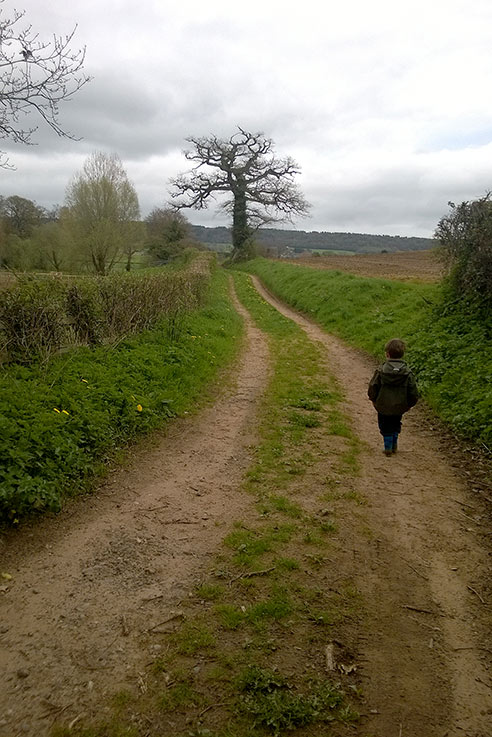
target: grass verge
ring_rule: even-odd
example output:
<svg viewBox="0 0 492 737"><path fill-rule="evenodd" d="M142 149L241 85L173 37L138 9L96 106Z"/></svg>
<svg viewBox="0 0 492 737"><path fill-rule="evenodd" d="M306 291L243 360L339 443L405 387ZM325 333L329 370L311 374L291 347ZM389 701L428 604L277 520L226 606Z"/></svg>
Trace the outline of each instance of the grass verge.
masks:
<svg viewBox="0 0 492 737"><path fill-rule="evenodd" d="M46 364L10 365L0 372L0 433L3 441L0 453L0 521L16 523L24 516L44 510L58 510L65 496L86 489L94 476L104 471L108 461L133 438L163 425L172 418L195 408L207 387L236 354L242 324L229 302L227 276L217 269L213 275L206 305L180 317L179 330L175 321L162 320L156 328L125 339L116 347L81 348L53 359Z"/></svg>
<svg viewBox="0 0 492 737"><path fill-rule="evenodd" d="M351 477L357 470L358 442L341 410L339 389L324 364L318 347L293 323L279 314L258 295L245 274L234 274L238 296L270 340L274 366L259 418L259 440L243 489L251 498L250 510L239 520L232 521L208 574L180 605L184 620L170 625L169 632L142 634L141 650L150 654L145 672L130 690L115 697L111 716L106 723L78 724L70 730L58 726L53 737L118 737L122 735L158 737L245 737L293 734L305 737L335 735L351 734L358 715L353 705L358 696L353 644L362 611L361 599L351 577L352 562L350 549L346 568L340 568L331 562L344 546L337 537L343 509L357 510L361 500L350 495ZM327 649L336 650L336 671L327 670Z"/></svg>
<svg viewBox="0 0 492 737"><path fill-rule="evenodd" d="M387 279L365 278L330 270L321 270L260 259L248 263L244 268L260 277L265 286L290 305L310 316L331 333L379 358L383 359L385 342L394 337L403 338L408 345L408 360L417 376L420 390L431 407L452 429L463 436L492 448L492 365L491 354L492 318L477 314L472 305L446 305L442 286L392 281Z"/></svg>

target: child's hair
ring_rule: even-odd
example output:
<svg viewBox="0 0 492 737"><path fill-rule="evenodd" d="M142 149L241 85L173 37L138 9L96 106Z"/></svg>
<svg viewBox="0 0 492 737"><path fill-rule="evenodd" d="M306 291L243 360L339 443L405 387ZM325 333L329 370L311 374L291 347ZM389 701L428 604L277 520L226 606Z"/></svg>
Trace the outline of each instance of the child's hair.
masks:
<svg viewBox="0 0 492 737"><path fill-rule="evenodd" d="M390 358L397 359L402 358L406 349L406 345L402 340L398 339L391 339L385 346L385 351L389 356Z"/></svg>

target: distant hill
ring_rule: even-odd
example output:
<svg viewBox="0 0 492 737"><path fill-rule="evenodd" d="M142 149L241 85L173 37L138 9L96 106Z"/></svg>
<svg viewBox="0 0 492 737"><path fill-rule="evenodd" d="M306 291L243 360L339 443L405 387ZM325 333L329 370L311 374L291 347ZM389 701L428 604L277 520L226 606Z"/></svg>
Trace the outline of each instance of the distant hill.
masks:
<svg viewBox="0 0 492 737"><path fill-rule="evenodd" d="M347 251L362 253L380 252L384 249L388 252L426 250L433 248L436 244L433 239L428 238L349 233L288 230L269 228L258 230L256 237L258 243L276 250L288 249L298 253L308 250L324 250ZM231 229L226 227L209 227L194 225L192 227L194 237L200 242L213 246L231 244Z"/></svg>

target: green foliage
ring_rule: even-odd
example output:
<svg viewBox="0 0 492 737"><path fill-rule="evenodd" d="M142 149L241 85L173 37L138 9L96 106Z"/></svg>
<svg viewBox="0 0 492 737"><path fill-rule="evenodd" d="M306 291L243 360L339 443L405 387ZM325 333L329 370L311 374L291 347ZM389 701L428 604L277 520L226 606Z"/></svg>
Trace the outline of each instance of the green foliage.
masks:
<svg viewBox="0 0 492 737"><path fill-rule="evenodd" d="M203 267L174 271L162 269L151 272L133 274L127 273L117 274L106 277L88 277L68 280L57 276L44 279L23 279L13 288L0 292L0 354L6 359L27 363L75 345L109 343L153 327L165 315L174 322L186 312L197 307L203 300L209 278L208 265L203 261Z"/></svg>
<svg viewBox="0 0 492 737"><path fill-rule="evenodd" d="M339 689L328 682L314 682L309 685L309 691L302 693L294 691L286 678L277 672L263 669L258 666L250 666L244 670L238 679L238 688L241 692L239 710L253 720L254 725L265 728L277 737L285 730L290 730L317 722L331 722L340 716L340 711L343 701L343 694ZM354 713L351 718L357 718Z"/></svg>
<svg viewBox="0 0 492 737"><path fill-rule="evenodd" d="M258 259L246 265L248 270L258 275L269 289L297 309L308 314L329 331L353 345L381 358L384 354L384 344L392 337L403 337L409 348L406 358L416 373L420 390L433 409L456 431L466 437L490 445L492 441L492 365L491 352L492 316L477 312L471 303L446 304L446 291L439 286L406 283L372 278L362 278L334 271L327 271ZM335 411L330 420L331 432L346 437L351 434L344 420Z"/></svg>
<svg viewBox="0 0 492 737"><path fill-rule="evenodd" d="M450 202L451 212L440 220L435 235L441 244L440 255L448 269L450 285L454 296L465 297L477 307L481 307L486 314L492 307L492 209L491 194L489 193L480 199L469 202L463 202L457 206Z"/></svg>
<svg viewBox="0 0 492 737"><path fill-rule="evenodd" d="M0 519L15 520L33 511L59 508L64 496L87 486L87 480L100 470L106 460L133 437L165 424L170 418L193 408L203 395L204 389L235 353L240 326L239 318L229 305L226 276L218 271L214 276L211 292L205 307L183 316L180 333L172 339L169 334L169 320L162 320L154 329L126 339L113 349L102 346L80 349L53 359L45 365L35 364L28 366L12 364L0 372L0 434L3 441L0 447Z"/></svg>
<svg viewBox="0 0 492 737"><path fill-rule="evenodd" d="M147 227L147 236L146 246L153 258L157 262L165 262L181 253L189 247L198 245L193 240L191 233L191 225L183 213L170 209L154 208L145 220Z"/></svg>
<svg viewBox="0 0 492 737"><path fill-rule="evenodd" d="M118 155L95 151L84 163L83 171L75 176L67 188L66 200L65 223L78 247L93 271L102 275L109 273L121 255L126 254L129 267L133 253L141 248L143 232L140 222L140 212L137 194L124 169Z"/></svg>
<svg viewBox="0 0 492 737"><path fill-rule="evenodd" d="M236 552L235 561L239 565L252 568L258 563L257 558L273 550L280 544L284 543L289 540L295 528L291 525L279 525L264 527L261 531L244 528L241 523L236 523L235 528L232 532L228 534L224 540L225 545Z"/></svg>
<svg viewBox="0 0 492 737"><path fill-rule="evenodd" d="M177 647L177 652L184 655L193 655L201 650L206 650L215 646L215 639L211 631L205 625L198 623L185 623L183 626L174 636Z"/></svg>

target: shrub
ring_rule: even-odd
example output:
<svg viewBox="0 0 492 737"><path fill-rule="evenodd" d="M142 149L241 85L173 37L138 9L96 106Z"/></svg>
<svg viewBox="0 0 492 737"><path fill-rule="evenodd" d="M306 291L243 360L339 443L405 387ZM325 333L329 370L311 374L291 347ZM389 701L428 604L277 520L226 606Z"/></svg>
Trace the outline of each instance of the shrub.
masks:
<svg viewBox="0 0 492 737"><path fill-rule="evenodd" d="M449 202L451 212L440 220L434 236L439 240L441 246L439 251L441 258L448 270L450 287L456 297L465 296L489 309L492 305L492 209L491 194L487 193L484 197L470 202L466 201L458 205Z"/></svg>

